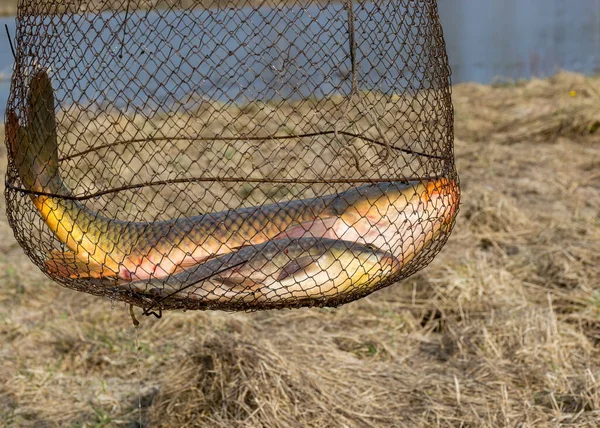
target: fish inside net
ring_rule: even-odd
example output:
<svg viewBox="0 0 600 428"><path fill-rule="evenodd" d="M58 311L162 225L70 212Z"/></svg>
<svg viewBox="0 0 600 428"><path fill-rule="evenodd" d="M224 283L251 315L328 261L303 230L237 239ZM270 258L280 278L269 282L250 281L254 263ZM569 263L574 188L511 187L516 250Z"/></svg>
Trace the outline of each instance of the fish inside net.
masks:
<svg viewBox="0 0 600 428"><path fill-rule="evenodd" d="M6 113L6 140L9 156L6 191L8 218L18 241L32 261L58 283L74 289L135 304L148 310L193 309L251 310L307 306L333 306L352 301L409 276L426 266L442 248L452 229L460 197L454 161L450 72L435 0L349 1L132 1L124 2L20 0L15 41L16 61Z"/></svg>

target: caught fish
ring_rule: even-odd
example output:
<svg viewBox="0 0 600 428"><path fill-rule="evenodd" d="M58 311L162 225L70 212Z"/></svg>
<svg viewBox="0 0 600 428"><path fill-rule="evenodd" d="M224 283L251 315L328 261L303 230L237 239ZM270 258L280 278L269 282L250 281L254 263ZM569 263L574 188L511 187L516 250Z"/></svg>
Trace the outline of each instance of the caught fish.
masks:
<svg viewBox="0 0 600 428"><path fill-rule="evenodd" d="M53 90L47 73L42 70L32 77L28 96L27 127L20 126L16 113L9 111L7 115L7 133L10 149L24 187L31 192L31 199L48 227L67 250L50 252L46 262L48 270L64 277L111 279L118 283L141 281L154 278L163 279L195 267L209 259L252 245L256 246L275 239L291 238L296 240L310 237L350 241L365 245L371 244L402 259L419 250L427 239L423 234L449 227L458 204L458 188L452 179L383 183L358 187L341 193L315 198L244 208L185 218L151 222L133 222L111 219L89 209L79 201L55 195L72 195L59 175L57 134Z"/></svg>
<svg viewBox="0 0 600 428"><path fill-rule="evenodd" d="M440 210L440 217L429 221L423 220L411 228L415 236L406 237L397 251L398 256L369 244L315 237L285 238L274 240L255 246L244 247L235 252L223 255L161 281L157 280L134 282L128 285L137 291L146 292L165 298L200 300L207 303L219 301L234 305L242 303L253 304L268 302L275 305L291 301L298 303L312 300L323 303L329 299L338 299L347 293L355 292L362 294L374 291L378 286L391 279L434 242L438 235L450 227L454 214L453 210Z"/></svg>
<svg viewBox="0 0 600 428"><path fill-rule="evenodd" d="M336 195L331 201L327 201L328 206L336 213L330 216L323 215L300 224L289 227L274 239L285 237L291 238L314 237L348 241L372 245L401 259L405 259L411 252L417 253L422 246L431 239L431 235L438 235L440 231L448 230L451 226L459 204L459 188L453 180L442 178L437 180L381 183L376 185L358 187Z"/></svg>
<svg viewBox="0 0 600 428"><path fill-rule="evenodd" d="M314 238L290 239L286 238L240 249L234 253L223 255L171 277L163 283L157 280L135 283L128 286L157 295L179 299L201 300L205 302L222 300L235 304L241 302L250 303L271 302L276 303L288 300L299 301L339 296L350 291L372 289L399 270L401 263L390 254L370 246L337 240Z"/></svg>
<svg viewBox="0 0 600 428"><path fill-rule="evenodd" d="M172 220L149 222L130 222L110 219L90 210L76 200L60 198L51 195L71 195L60 177L58 166L58 151L53 91L48 75L42 70L32 78L28 100L28 128L21 127L14 112L7 114L7 133L10 147L23 185L30 191L38 193L30 195L34 204L48 226L69 251L56 251L50 254L46 264L49 270L67 277L113 278L124 281L140 280L153 277L160 278L197 264L205 259L228 252L237 247L265 242L285 230L288 226L314 218L325 211L324 200L313 200L308 208L302 201L241 209Z"/></svg>

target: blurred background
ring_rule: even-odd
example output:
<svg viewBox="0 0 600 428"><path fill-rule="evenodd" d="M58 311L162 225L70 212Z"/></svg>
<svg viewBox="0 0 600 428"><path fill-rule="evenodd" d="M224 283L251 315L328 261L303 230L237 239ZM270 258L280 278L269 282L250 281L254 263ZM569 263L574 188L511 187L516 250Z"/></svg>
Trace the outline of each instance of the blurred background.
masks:
<svg viewBox="0 0 600 428"><path fill-rule="evenodd" d="M589 74L600 72L600 0L439 0L438 5L444 29L448 52L453 74L453 83L474 82L486 84L512 81L534 77L549 77L561 69ZM0 48L0 113L4 112L13 60L6 33L2 28ZM16 0L0 0L0 26L7 25L12 38L15 33Z"/></svg>
<svg viewBox="0 0 600 428"><path fill-rule="evenodd" d="M438 0L438 6L444 29L448 52L453 72L453 83L472 81L487 84L497 79L512 80L535 77L549 77L561 69L585 73L598 73L600 69L600 0L442 0Z"/></svg>

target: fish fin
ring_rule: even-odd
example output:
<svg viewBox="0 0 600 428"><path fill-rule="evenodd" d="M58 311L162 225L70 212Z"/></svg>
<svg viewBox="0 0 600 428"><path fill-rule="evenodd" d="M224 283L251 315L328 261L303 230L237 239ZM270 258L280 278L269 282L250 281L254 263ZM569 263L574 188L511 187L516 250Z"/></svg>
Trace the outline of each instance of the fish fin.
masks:
<svg viewBox="0 0 600 428"><path fill-rule="evenodd" d="M178 266L185 270L207 262L225 255L237 252L239 250L252 245L244 245L232 247L227 247L228 251L220 253L209 254L205 257L201 259L196 259L192 258L184 259Z"/></svg>
<svg viewBox="0 0 600 428"><path fill-rule="evenodd" d="M175 272L180 272L194 267L200 264L204 263L212 257L208 257L208 258L200 260L188 259L186 259L179 263L176 268Z"/></svg>
<svg viewBox="0 0 600 428"><path fill-rule="evenodd" d="M282 268L277 278L277 281L281 281L287 278L304 269L316 261L312 257L308 256L304 256L293 260Z"/></svg>
<svg viewBox="0 0 600 428"><path fill-rule="evenodd" d="M219 282L233 290L244 291L244 290L253 289L260 285L260 284L250 278L242 276L230 276L226 277L216 277Z"/></svg>
<svg viewBox="0 0 600 428"><path fill-rule="evenodd" d="M339 239L334 230L333 227L339 219L338 217L330 217L328 218L319 218L292 226L288 228L276 236L274 240L278 239L289 238L294 239L306 237L326 238L335 239Z"/></svg>
<svg viewBox="0 0 600 428"><path fill-rule="evenodd" d="M92 260L84 262L78 259L75 253L69 251L65 252L54 250L49 255L45 262L46 266L51 273L68 278L103 278L108 277L107 270L103 265Z"/></svg>

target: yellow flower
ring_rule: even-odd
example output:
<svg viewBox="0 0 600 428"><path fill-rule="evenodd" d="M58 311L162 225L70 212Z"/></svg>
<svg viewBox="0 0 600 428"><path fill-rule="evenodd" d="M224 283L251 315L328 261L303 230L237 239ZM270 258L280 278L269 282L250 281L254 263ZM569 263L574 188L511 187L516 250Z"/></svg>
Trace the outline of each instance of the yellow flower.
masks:
<svg viewBox="0 0 600 428"><path fill-rule="evenodd" d="M578 93L574 90L571 90L569 93L569 94L571 97L575 97L577 94Z"/></svg>

